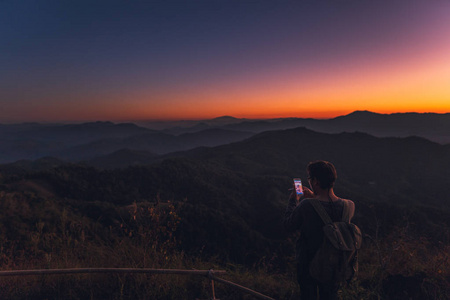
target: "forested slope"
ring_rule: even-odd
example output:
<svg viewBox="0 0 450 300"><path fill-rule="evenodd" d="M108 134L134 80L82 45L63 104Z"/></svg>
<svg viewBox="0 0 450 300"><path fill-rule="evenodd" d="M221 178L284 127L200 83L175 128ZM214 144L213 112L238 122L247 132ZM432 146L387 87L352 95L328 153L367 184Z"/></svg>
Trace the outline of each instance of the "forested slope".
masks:
<svg viewBox="0 0 450 300"><path fill-rule="evenodd" d="M448 186L450 155L447 147L419 138L377 138L363 133L325 134L298 128L281 131L265 132L241 142L212 148L202 148L158 158L154 163L117 169L101 169L79 164L61 164L55 168L47 167L43 170L15 172L10 167L8 172L2 172L1 185L2 206L1 233L6 249L35 249L37 261L54 252L71 237L73 243L89 240L94 244L109 245L112 252L119 253L121 240L132 239L134 247L158 245L174 260L180 252L190 258L216 262L223 265L242 265L255 274L262 269L273 274L292 274L294 236L288 236L282 226L282 218L293 176L306 179L305 168L309 161L320 159L332 161L338 169L336 192L341 197L353 199L357 207L355 221L365 233L359 288L352 296L370 298L387 292L386 282L394 275L410 277L423 272L422 283L430 283L422 293L437 293L445 296L448 291L448 271L444 268L447 264L450 228ZM55 239L35 244L29 235L47 231ZM145 227L151 232L154 224L159 224L152 235L145 235ZM151 222L159 213L158 222ZM407 254L410 260L402 262ZM7 251L2 255L13 255ZM140 223L133 221L136 216ZM286 294L277 295L282 299Z"/></svg>

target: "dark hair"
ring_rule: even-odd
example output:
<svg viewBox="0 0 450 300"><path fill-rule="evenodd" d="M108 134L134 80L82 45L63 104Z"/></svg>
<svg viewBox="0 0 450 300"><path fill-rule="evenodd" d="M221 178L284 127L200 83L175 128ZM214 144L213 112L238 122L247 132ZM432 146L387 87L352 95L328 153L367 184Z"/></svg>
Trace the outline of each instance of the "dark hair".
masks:
<svg viewBox="0 0 450 300"><path fill-rule="evenodd" d="M324 189L328 189L332 188L337 177L337 173L335 168L333 164L329 162L325 161L315 161L309 163L307 167L307 171L310 179L317 179L321 188Z"/></svg>

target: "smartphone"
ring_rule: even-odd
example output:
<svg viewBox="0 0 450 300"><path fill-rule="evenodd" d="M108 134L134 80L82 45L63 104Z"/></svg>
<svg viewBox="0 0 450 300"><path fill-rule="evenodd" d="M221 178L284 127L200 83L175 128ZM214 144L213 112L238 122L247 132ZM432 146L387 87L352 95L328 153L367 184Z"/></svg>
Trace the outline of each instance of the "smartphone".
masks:
<svg viewBox="0 0 450 300"><path fill-rule="evenodd" d="M297 195L303 195L303 191L301 179L297 178L292 179L294 180L294 184Z"/></svg>

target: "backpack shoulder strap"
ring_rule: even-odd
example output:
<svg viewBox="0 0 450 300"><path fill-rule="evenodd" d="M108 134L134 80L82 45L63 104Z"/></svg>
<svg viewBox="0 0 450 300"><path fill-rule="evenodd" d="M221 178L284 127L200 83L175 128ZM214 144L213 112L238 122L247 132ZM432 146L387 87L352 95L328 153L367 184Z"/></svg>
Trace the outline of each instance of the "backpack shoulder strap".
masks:
<svg viewBox="0 0 450 300"><path fill-rule="evenodd" d="M343 199L342 199L344 203L343 203L344 205L342 217L342 222L350 223L350 212L351 208L349 202L347 200Z"/></svg>
<svg viewBox="0 0 450 300"><path fill-rule="evenodd" d="M315 199L309 199L309 201L312 205L325 224L329 224L333 222L332 221L322 204L321 204L319 200Z"/></svg>

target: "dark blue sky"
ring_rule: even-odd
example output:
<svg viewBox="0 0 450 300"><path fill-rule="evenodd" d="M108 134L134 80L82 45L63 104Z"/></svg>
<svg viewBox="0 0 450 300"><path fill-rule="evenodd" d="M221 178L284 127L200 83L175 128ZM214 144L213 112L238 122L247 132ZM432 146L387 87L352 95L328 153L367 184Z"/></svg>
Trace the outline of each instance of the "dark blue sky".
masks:
<svg viewBox="0 0 450 300"><path fill-rule="evenodd" d="M381 80L390 76L407 76L397 86L415 85L421 76L438 85L429 88L441 89L440 81L450 68L443 52L450 50L449 1L206 1L0 1L0 36L2 43L0 54L0 100L4 109L0 116L0 122L90 119L179 118L212 117L223 114L232 114L241 116L314 114L323 111L338 112L365 109L390 111L397 108L383 106L383 97L401 99L402 103L396 110L407 109L406 95ZM442 102L450 93L443 90L429 108L417 104L421 99L414 99L411 110L449 110L449 105L442 107ZM369 105L356 107L357 99L364 100L364 93L379 94L378 98L367 97ZM336 101L343 102L348 100L347 105L331 107ZM301 104L290 112L289 106ZM347 95L344 90L354 90ZM368 89L373 84L375 91Z"/></svg>

